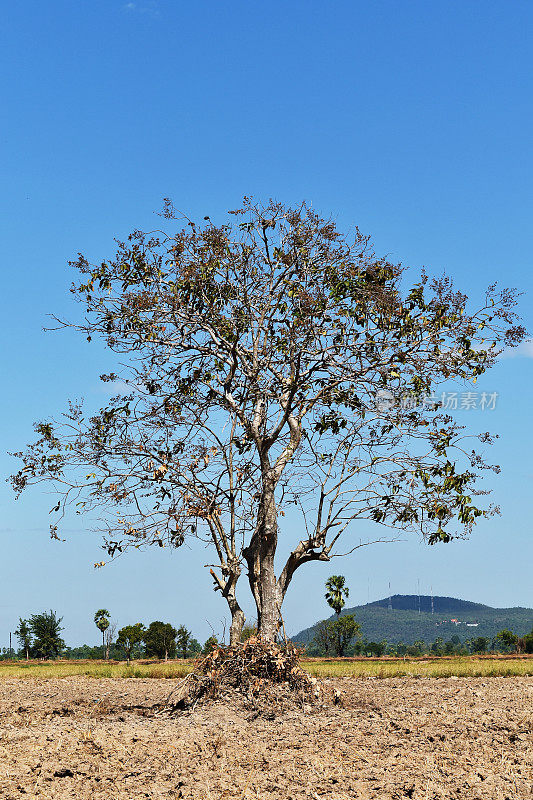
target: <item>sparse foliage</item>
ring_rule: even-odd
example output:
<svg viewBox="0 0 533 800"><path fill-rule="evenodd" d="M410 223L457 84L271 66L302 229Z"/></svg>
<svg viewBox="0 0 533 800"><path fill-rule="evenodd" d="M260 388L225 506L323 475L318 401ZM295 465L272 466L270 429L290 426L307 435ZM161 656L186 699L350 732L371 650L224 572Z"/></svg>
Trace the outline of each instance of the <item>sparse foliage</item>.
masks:
<svg viewBox="0 0 533 800"><path fill-rule="evenodd" d="M26 660L28 660L32 643L32 636L30 626L27 620L20 618L18 627L15 631L20 646L24 651Z"/></svg>
<svg viewBox="0 0 533 800"><path fill-rule="evenodd" d="M109 660L110 654L110 649L114 642L117 629L117 623L111 620L109 625L105 631L104 637L105 651L105 656L106 660Z"/></svg>
<svg viewBox="0 0 533 800"><path fill-rule="evenodd" d="M346 655L347 648L356 636L360 636L360 626L357 622L352 614L345 614L330 622L329 625L331 640L332 640L336 655L342 657Z"/></svg>
<svg viewBox="0 0 533 800"><path fill-rule="evenodd" d="M478 518L497 510L480 504L476 481L484 469L498 470L467 445L462 428L435 403L425 401L446 381L474 381L493 365L503 346L519 344L526 332L515 321L516 292L490 285L480 308L470 311L465 294L455 291L449 278L430 281L424 274L409 287L404 268L374 254L369 238L355 228L349 239L305 205L293 210L276 203L257 205L246 199L229 224L191 223L176 231L134 232L111 259L93 265L81 254L73 265L82 275L71 291L83 306L83 320L72 324L88 339L101 338L123 366L120 372L102 375L104 382L124 381L130 389L93 415L73 402L62 419L38 422L36 442L18 455L23 465L12 481L17 493L30 484L51 480L59 493L50 535L57 539L59 519L71 503L80 512L97 512L106 519L105 546L110 558L132 546L180 547L189 535L212 544L211 576L232 614L231 642L238 642L244 618L235 590L244 565L256 607L259 635L272 641L276 636L282 603L295 572L310 561L328 561L367 543L349 539L341 550L342 534L358 520L422 534L430 544L467 534ZM293 543L278 575L274 564L286 509L300 510L305 535ZM169 225L179 217L168 201L163 215ZM484 432L480 442L490 444L492 438Z"/></svg>
<svg viewBox="0 0 533 800"><path fill-rule="evenodd" d="M321 620L315 626L315 631L312 643L317 649L320 655L328 656L333 650L332 634L330 627L330 620Z"/></svg>

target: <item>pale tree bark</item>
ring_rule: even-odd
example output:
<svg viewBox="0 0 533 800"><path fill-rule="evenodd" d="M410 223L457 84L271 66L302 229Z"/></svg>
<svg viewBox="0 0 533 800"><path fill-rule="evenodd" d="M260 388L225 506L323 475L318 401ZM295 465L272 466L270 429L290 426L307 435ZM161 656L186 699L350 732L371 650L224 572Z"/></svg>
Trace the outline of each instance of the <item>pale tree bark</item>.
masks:
<svg viewBox="0 0 533 800"><path fill-rule="evenodd" d="M278 531L277 512L275 498L275 484L271 472L264 476L263 488L256 529L248 547L244 549L243 554L247 562L249 583L256 606L258 631L259 636L268 640L274 640L277 634L281 610L282 599L275 573L275 566L274 561L277 547Z"/></svg>

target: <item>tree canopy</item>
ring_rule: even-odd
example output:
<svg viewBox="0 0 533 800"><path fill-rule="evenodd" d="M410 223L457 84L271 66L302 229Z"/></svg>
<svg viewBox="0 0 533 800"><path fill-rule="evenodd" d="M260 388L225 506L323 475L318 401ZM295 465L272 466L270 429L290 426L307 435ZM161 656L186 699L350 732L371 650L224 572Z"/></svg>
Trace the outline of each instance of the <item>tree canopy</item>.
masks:
<svg viewBox="0 0 533 800"><path fill-rule="evenodd" d="M58 618L55 612L51 610L49 611L31 615L28 621L29 629L33 638L30 650L31 657L43 659L57 658L65 644L64 640L60 636L63 627L61 626L62 618Z"/></svg>
<svg viewBox="0 0 533 800"><path fill-rule="evenodd" d="M20 646L24 651L26 659L28 660L32 644L32 635L29 623L26 619L19 618L19 624L15 632Z"/></svg>
<svg viewBox="0 0 533 800"><path fill-rule="evenodd" d="M128 663L129 663L135 651L143 641L146 633L146 629L141 622L125 626L118 631L117 645L123 649L126 655Z"/></svg>
<svg viewBox="0 0 533 800"><path fill-rule="evenodd" d="M105 647L105 631L109 628L110 624L110 612L106 609L100 609L96 611L94 617L94 621L97 627L102 633L102 646Z"/></svg>
<svg viewBox="0 0 533 800"><path fill-rule="evenodd" d="M153 656L157 658L167 660L169 656L172 658L176 655L176 642L177 630L169 623L165 623L161 621L153 621L148 627L144 635L145 651L146 656L150 657Z"/></svg>
<svg viewBox="0 0 533 800"><path fill-rule="evenodd" d="M341 575L332 575L326 582L326 589L325 598L328 604L335 612L339 616L345 604L345 600L349 595L349 588L346 586L345 577Z"/></svg>
<svg viewBox="0 0 533 800"><path fill-rule="evenodd" d="M181 222L177 230L168 229L181 217L167 201L162 231L132 233L111 258L95 265L82 254L72 265L82 274L71 290L82 306L83 318L71 324L89 339L101 338L123 366L101 380L129 387L96 414L86 414L81 403L72 403L62 418L37 423L38 440L19 454L23 465L12 481L17 492L34 483L51 480L58 492L53 537L68 506L105 517L105 547L110 558L133 546L180 547L187 537L196 537L212 545L211 577L232 612L231 640L237 642L245 619L237 595L237 583L244 568L256 606L259 634L269 640L276 635L283 599L296 571L306 563L348 553L365 543L342 534L362 523L365 534L374 522L387 529L419 532L431 544L467 534L478 518L496 510L482 504L476 482L483 469L494 469L476 449L469 449L462 427L435 402L436 387L451 380L473 382L493 365L503 346L516 346L526 334L515 318L516 292L490 285L479 308L470 309L466 295L454 289L448 277L432 280L423 274L409 286L406 268L375 255L369 238L355 228L348 238L306 205L294 209L272 202L263 206L247 199L226 224ZM278 536L287 536L282 519L289 508L301 514L303 534L290 544L285 562L277 563ZM377 534L369 540L385 541L390 534ZM491 436L483 432L480 442L490 444Z"/></svg>
<svg viewBox="0 0 533 800"><path fill-rule="evenodd" d="M193 641L192 634L184 625L180 625L177 630L176 636L176 640L177 648L181 658L187 658L191 649L191 645Z"/></svg>

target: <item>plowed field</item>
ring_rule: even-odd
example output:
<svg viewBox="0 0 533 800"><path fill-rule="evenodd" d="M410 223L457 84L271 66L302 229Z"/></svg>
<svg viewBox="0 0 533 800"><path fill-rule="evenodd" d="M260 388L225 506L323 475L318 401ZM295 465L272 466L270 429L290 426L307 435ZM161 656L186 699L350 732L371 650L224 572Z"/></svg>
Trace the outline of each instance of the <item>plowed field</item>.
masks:
<svg viewBox="0 0 533 800"><path fill-rule="evenodd" d="M437 800L452 798L468 800L512 800L533 797L533 760L532 735L533 677L494 678L395 679L347 678L328 681L342 690L342 706L293 708L259 716L239 703L218 702L170 715L155 712L174 684L171 680L72 677L59 679L5 678L0 681L0 797L9 800L24 798L134 800L139 798L275 800L305 799L350 800L354 798Z"/></svg>

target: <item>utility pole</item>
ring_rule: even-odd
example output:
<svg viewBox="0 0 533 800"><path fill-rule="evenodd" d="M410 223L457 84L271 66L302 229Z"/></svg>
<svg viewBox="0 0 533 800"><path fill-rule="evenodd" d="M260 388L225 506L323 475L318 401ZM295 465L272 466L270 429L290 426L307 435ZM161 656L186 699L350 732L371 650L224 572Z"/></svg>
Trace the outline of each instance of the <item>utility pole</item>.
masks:
<svg viewBox="0 0 533 800"><path fill-rule="evenodd" d="M391 587L390 580L389 582L389 595L388 606L388 610L391 611L392 609Z"/></svg>

